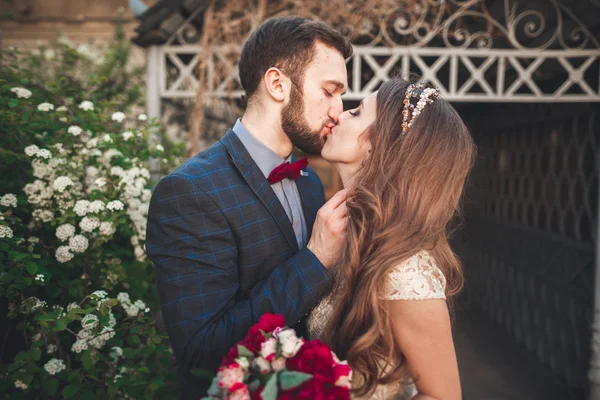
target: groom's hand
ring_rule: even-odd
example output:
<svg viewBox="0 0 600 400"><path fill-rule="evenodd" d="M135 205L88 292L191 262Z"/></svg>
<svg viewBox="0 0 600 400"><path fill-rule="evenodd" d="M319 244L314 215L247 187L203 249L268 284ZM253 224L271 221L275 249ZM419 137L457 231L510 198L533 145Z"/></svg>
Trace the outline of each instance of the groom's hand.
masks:
<svg viewBox="0 0 600 400"><path fill-rule="evenodd" d="M306 247L312 251L323 265L327 268L332 267L339 259L342 249L346 242L346 231L348 211L347 212L346 201L348 194L348 189L343 189L335 194L327 203L325 203L317 213L313 229L312 235Z"/></svg>

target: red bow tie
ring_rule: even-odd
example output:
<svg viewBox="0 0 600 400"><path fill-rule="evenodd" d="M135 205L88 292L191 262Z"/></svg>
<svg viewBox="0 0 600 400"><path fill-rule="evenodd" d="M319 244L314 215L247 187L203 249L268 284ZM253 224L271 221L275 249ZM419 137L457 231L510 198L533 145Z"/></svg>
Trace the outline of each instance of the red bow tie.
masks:
<svg viewBox="0 0 600 400"><path fill-rule="evenodd" d="M267 179L270 184L274 184L281 181L286 178L289 178L295 180L299 179L301 170L307 167L308 163L307 157L305 157L293 163L285 162L274 168Z"/></svg>

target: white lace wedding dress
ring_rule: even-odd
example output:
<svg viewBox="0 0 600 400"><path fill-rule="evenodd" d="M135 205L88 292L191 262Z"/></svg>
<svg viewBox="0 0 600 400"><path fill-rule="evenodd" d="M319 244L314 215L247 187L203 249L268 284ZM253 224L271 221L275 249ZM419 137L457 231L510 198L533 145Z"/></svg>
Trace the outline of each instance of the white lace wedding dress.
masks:
<svg viewBox="0 0 600 400"><path fill-rule="evenodd" d="M442 272L437 266L434 259L427 251L423 250L411 257L394 268L390 274L386 288L386 300L413 300L436 299L445 299L446 280ZM319 338L330 316L332 310L331 297L326 297L311 312L308 319L308 331L310 339ZM415 385L409 382L403 385L380 385L368 400L405 400L410 399L417 394ZM360 400L367 400L365 397Z"/></svg>

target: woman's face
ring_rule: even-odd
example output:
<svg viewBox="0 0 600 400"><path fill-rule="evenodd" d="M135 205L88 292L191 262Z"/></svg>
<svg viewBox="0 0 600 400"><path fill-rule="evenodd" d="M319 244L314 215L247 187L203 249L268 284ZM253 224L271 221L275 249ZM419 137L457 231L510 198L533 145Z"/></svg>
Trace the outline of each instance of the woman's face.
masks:
<svg viewBox="0 0 600 400"><path fill-rule="evenodd" d="M366 130L375 122L376 114L376 99L377 93L375 92L361 102L359 107L346 111L339 115L339 122L328 135L321 154L323 158L332 163L339 163L359 166L371 148L371 144L367 137Z"/></svg>

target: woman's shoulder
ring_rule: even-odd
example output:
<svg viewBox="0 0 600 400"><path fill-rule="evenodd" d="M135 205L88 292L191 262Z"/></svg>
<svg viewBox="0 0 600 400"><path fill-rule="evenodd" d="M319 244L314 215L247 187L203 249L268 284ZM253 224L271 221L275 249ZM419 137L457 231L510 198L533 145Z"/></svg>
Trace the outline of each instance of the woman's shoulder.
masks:
<svg viewBox="0 0 600 400"><path fill-rule="evenodd" d="M388 280L386 298L388 300L413 300L436 299L445 299L446 279L443 273L436 263L435 260L429 252L425 250L421 250L396 266L391 270Z"/></svg>

